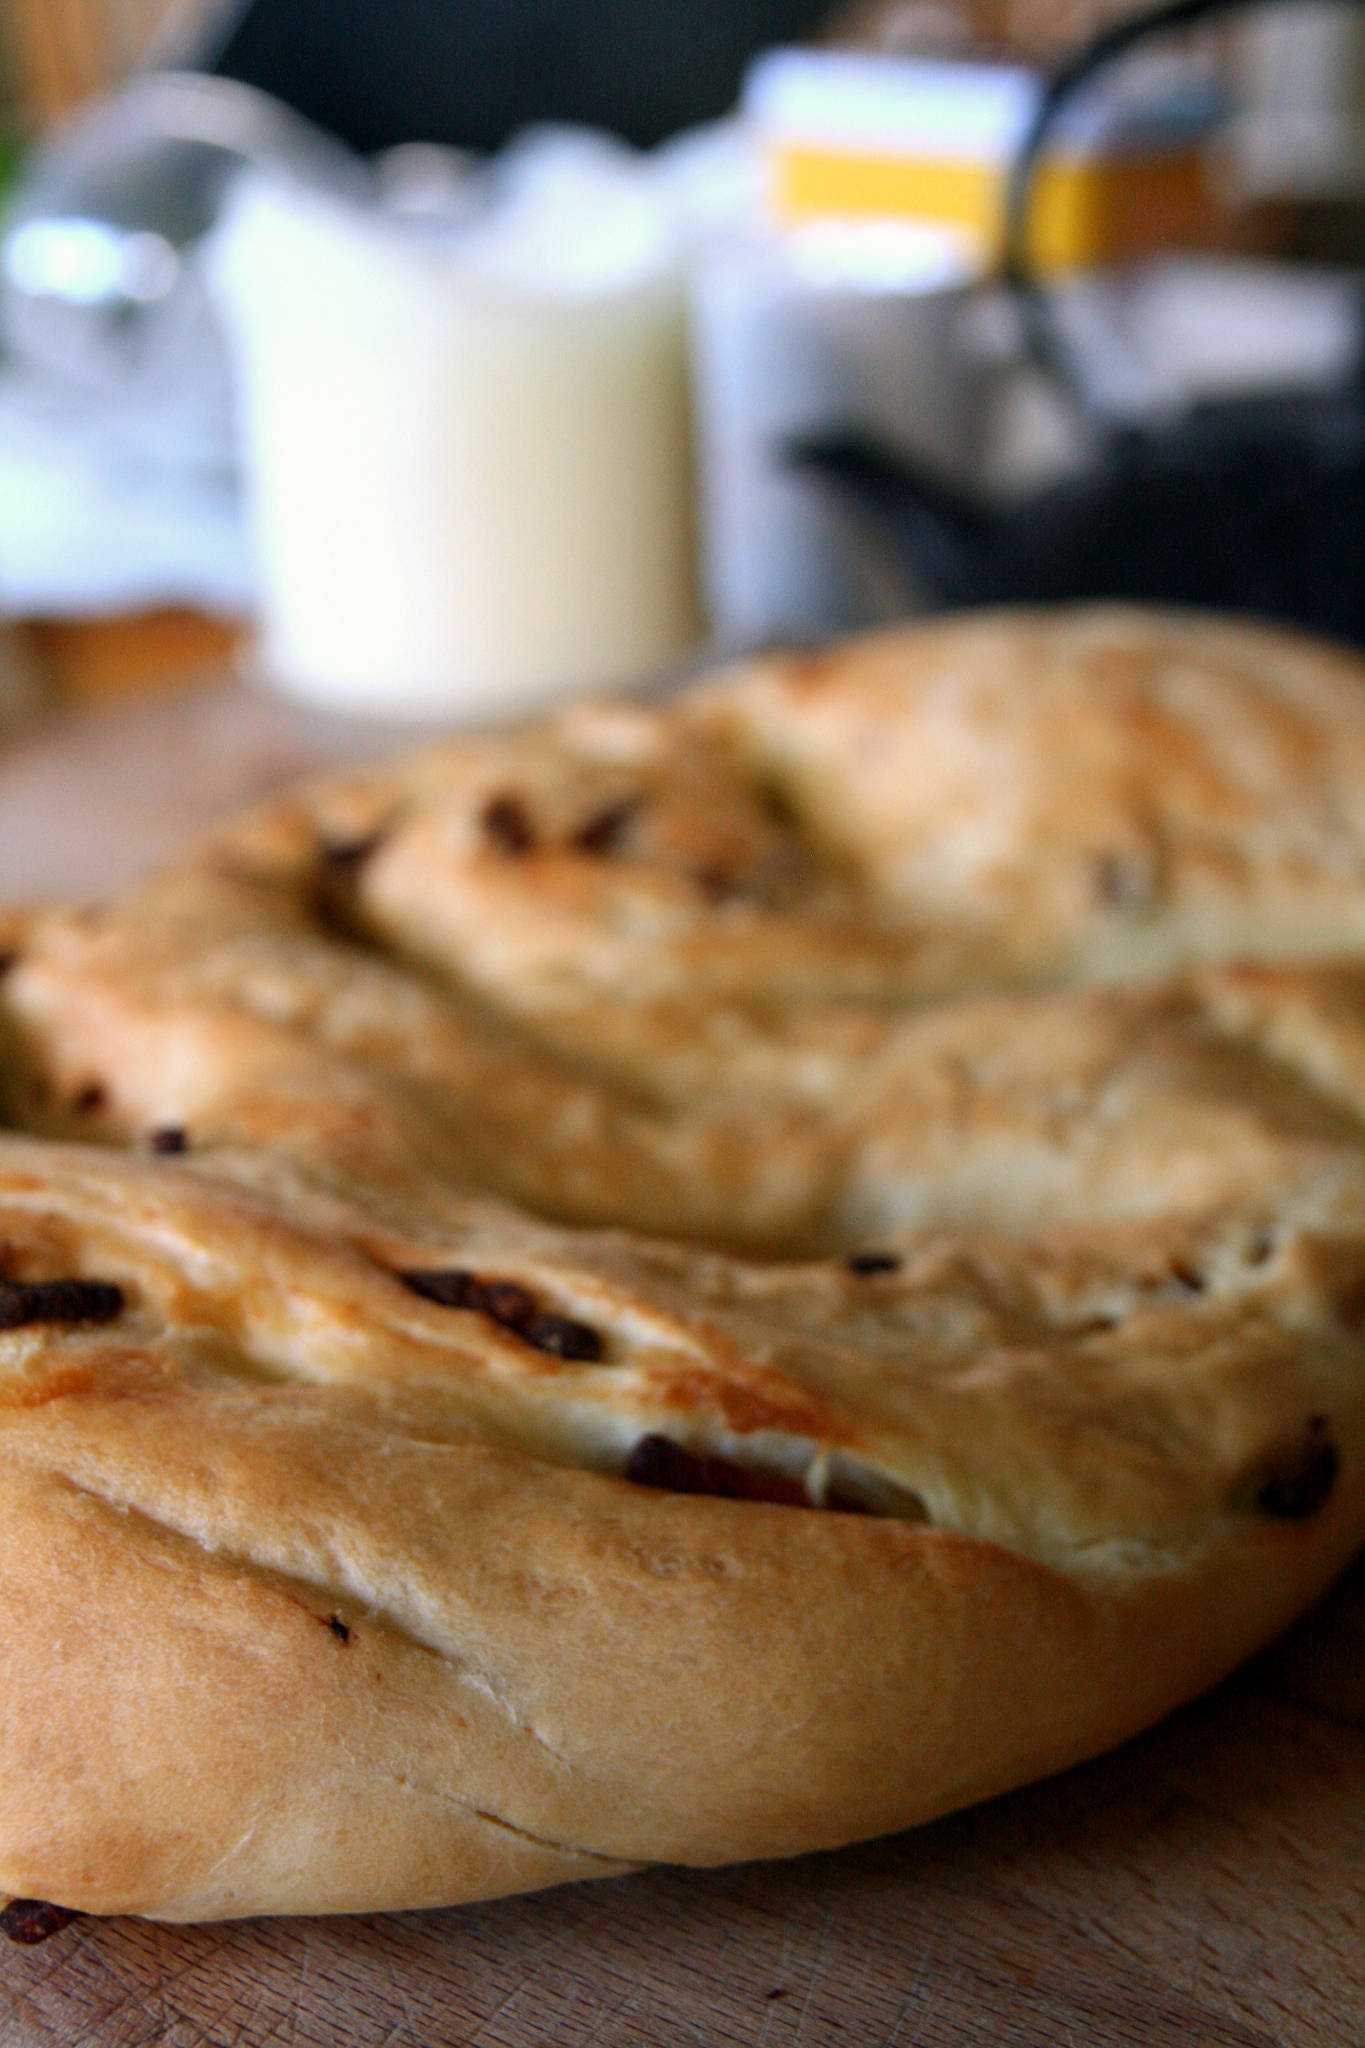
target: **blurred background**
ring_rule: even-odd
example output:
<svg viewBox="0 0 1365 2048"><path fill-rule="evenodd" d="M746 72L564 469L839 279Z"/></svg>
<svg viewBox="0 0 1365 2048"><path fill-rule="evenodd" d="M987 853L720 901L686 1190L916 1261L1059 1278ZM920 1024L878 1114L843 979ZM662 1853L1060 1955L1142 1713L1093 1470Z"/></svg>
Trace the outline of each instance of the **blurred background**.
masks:
<svg viewBox="0 0 1365 2048"><path fill-rule="evenodd" d="M1365 447L1361 271L1365 261L1365 9L1317 0L1239 8L1140 42L1057 107L1010 235L1008 192L1050 76L1126 10L1104 0L281 0L0 0L0 717L231 673L328 712L390 720L500 715L594 683L652 683L721 651L815 637L946 604L1107 593L1236 606L1365 640Z"/></svg>

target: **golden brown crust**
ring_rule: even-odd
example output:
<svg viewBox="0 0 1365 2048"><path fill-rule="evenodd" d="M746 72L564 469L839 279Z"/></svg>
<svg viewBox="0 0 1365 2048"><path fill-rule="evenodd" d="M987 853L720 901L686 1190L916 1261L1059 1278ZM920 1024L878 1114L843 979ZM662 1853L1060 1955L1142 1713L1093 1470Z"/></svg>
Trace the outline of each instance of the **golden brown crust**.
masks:
<svg viewBox="0 0 1365 2048"><path fill-rule="evenodd" d="M834 855L850 863L880 900L916 921L946 920L976 938L987 974L1126 979L1238 954L1271 959L1360 952L1365 931L1365 703L1361 657L1297 633L1244 622L1118 606L989 613L866 638L849 649L756 662L700 701L752 770L776 777Z"/></svg>
<svg viewBox="0 0 1365 2048"><path fill-rule="evenodd" d="M1211 1681L1312 1597L1349 1555L1365 1517L1365 1434L1355 1350L1321 1313L1308 1337L1284 1327L1307 1303L1280 1278L1256 1300L1141 1311L1108 1361L1053 1308L1045 1359L1035 1264L1003 1244L991 1271L941 1243L890 1284L928 1334L912 1364L918 1431L879 1427L885 1386L852 1372L837 1398L844 1453L921 1490L936 1523L663 1494L611 1475L642 1422L723 1438L716 1386L743 1385L766 1338L769 1381L789 1388L789 1427L861 1344L834 1271L782 1274L716 1262L708 1299L685 1315L629 1239L599 1240L465 1210L418 1238L298 1189L286 1209L168 1168L10 1141L0 1167L0 1213L11 1259L34 1273L83 1261L127 1290L118 1330L72 1331L10 1356L0 1414L4 1574L0 1886L79 1907L181 1916L435 1904L659 1859L707 1862L814 1847L905 1824L1094 1752ZM592 1292L609 1362L586 1367L530 1350L481 1315L425 1303L393 1279L391 1262L489 1261L485 1243L536 1288ZM1267 1514L1256 1489L1324 1411L1343 1473L1313 1514ZM1054 1285L1071 1302L1107 1257L1106 1285L1133 1246L1087 1239L1054 1248ZM690 1339L698 1382L681 1405L646 1347ZM748 1455L780 1459L790 1440L769 1426ZM997 1542L952 1526L995 1520Z"/></svg>
<svg viewBox="0 0 1365 2048"><path fill-rule="evenodd" d="M1105 612L961 622L749 670L663 710L601 707L314 787L219 833L113 908L24 919L0 988L0 1075L13 1135L0 1148L0 1709L0 1891L167 1917L439 1904L657 1861L790 1853L908 1824L1095 1753L1217 1679L1325 1587L1365 1532L1365 1036L1365 698L1352 660L1260 630Z"/></svg>

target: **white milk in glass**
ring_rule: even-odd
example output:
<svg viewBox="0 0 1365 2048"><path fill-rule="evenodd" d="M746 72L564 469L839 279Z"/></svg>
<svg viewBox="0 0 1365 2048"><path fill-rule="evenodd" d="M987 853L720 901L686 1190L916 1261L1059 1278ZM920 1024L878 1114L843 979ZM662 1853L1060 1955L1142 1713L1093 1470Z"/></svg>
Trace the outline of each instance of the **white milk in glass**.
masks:
<svg viewBox="0 0 1365 2048"><path fill-rule="evenodd" d="M261 668L291 695L357 712L431 716L509 712L563 692L650 676L680 658L699 633L693 562L693 504L682 280L671 230L637 175L592 163L498 189L463 225L418 223L299 186L250 175L234 192L210 258L235 357L261 588Z"/></svg>

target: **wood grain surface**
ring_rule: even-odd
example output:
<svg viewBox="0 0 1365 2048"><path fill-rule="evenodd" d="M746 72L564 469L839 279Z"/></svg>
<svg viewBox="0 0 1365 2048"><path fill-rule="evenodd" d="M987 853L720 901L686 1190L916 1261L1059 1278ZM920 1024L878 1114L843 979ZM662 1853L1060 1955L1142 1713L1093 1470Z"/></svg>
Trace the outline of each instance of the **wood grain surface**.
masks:
<svg viewBox="0 0 1365 2048"><path fill-rule="evenodd" d="M1108 1759L925 1830L833 1855L711 1873L664 1871L439 1914L171 1929L140 1923L79 1921L38 1949L0 1948L0 2048L555 2048L1076 2048L1365 2048L1365 1565L1359 1565L1317 1614L1212 1696ZM228 688L87 717L0 759L0 900L56 887L98 890L145 862L192 825L316 761L402 744L403 734L320 724Z"/></svg>
<svg viewBox="0 0 1365 2048"><path fill-rule="evenodd" d="M0 903L109 892L153 864L214 816L233 812L319 766L391 753L414 743L415 728L323 716L287 705L229 679L164 687L120 702L68 711L22 734L0 753Z"/></svg>

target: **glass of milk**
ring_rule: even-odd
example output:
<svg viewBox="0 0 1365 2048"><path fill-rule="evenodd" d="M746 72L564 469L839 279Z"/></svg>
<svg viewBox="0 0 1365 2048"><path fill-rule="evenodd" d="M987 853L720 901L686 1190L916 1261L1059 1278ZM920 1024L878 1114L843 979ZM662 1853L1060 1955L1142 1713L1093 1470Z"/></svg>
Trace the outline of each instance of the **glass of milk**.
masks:
<svg viewBox="0 0 1365 2048"><path fill-rule="evenodd" d="M210 253L210 274L234 357L261 593L260 667L290 695L356 713L433 717L508 713L580 688L649 678L683 657L698 635L683 283L676 232L645 171L624 153L569 138L543 140L477 186L465 213L420 217L253 170L232 191Z"/></svg>

